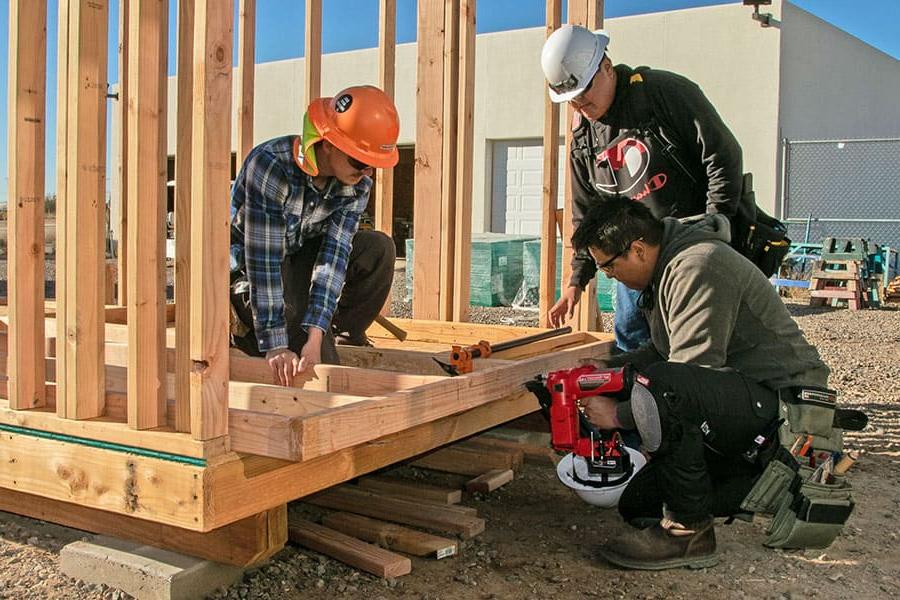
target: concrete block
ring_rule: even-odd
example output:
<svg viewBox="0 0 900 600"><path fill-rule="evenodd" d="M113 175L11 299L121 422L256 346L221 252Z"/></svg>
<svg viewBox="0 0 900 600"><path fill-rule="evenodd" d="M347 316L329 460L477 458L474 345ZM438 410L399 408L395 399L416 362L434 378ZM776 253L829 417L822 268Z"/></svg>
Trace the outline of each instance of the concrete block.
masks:
<svg viewBox="0 0 900 600"><path fill-rule="evenodd" d="M65 575L94 584L104 584L121 590L140 600L177 600L202 598L221 587L231 585L242 576L244 569L184 555L136 543L104 536L96 536L90 541L79 541L68 544L60 551L60 569Z"/></svg>

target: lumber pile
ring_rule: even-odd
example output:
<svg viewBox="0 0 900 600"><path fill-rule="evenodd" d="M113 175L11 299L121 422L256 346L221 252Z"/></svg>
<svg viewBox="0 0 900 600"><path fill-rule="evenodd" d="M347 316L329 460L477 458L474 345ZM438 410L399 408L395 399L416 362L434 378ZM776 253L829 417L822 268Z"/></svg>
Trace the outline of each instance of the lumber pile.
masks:
<svg viewBox="0 0 900 600"><path fill-rule="evenodd" d="M884 294L884 301L900 301L900 276L897 276L889 282L885 289Z"/></svg>
<svg viewBox="0 0 900 600"><path fill-rule="evenodd" d="M463 497L462 489L443 487L391 476L374 475L360 478L356 485L347 484L334 487L304 499L304 503L327 511L319 524L306 519L291 517L289 521L289 540L380 577L399 577L412 571L409 556L439 559L454 556L459 551L456 538L469 539L483 532L486 524L475 508L459 505ZM544 465L551 465L549 446L531 445L515 439L538 435L530 432L506 433L498 437L482 435L433 451L411 462L410 466L470 477L463 487L470 494L491 492L512 481L527 457Z"/></svg>

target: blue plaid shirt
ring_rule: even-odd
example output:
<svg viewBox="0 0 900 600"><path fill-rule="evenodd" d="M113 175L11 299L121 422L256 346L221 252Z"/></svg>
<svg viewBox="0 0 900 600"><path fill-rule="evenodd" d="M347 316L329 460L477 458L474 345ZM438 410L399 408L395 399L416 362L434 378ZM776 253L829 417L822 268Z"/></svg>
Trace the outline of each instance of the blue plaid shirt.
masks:
<svg viewBox="0 0 900 600"><path fill-rule="evenodd" d="M312 277L308 308L301 324L304 328L315 327L327 332L345 281L352 239L358 228L361 215L367 204L372 181L366 176L356 186L344 185L332 178L321 193L313 186L312 179L296 165L293 155L294 136L285 136L268 141L254 148L245 161L232 188L231 219L231 269L247 275L255 330L261 352L288 346L281 268L283 257L298 251L306 240L323 237Z"/></svg>

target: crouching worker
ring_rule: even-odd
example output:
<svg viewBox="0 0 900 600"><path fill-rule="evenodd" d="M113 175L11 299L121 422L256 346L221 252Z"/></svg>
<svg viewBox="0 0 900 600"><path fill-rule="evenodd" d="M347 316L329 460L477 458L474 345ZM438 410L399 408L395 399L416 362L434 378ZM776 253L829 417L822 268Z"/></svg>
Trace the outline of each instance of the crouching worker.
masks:
<svg viewBox="0 0 900 600"><path fill-rule="evenodd" d="M717 562L713 517L735 515L761 469L742 456L754 445L755 436L772 431L777 423L779 389L794 386L825 386L829 371L814 347L808 343L766 277L750 262L729 246L730 226L726 217L711 214L687 224L670 217L658 222L642 203L616 197L593 208L572 237L576 249L588 249L599 269L634 290L641 290L639 305L649 319L651 344L609 359L603 366L633 365L639 371L628 402L600 396L585 400L585 415L601 429L637 429L650 462L627 485L618 504L622 517L637 528L610 542L601 553L615 565L638 569L709 566Z"/></svg>
<svg viewBox="0 0 900 600"><path fill-rule="evenodd" d="M391 168L398 162L397 140L400 122L393 102L377 87L359 86L345 89L332 98L314 99L304 116L302 136L282 136L259 145L248 154L232 189L231 258L232 344L249 354L266 357L276 383L290 385L293 376L322 362L338 364L335 342L366 345L365 332L387 300L392 282L395 253L392 239L379 231L358 231L360 218L367 204L375 168Z"/></svg>

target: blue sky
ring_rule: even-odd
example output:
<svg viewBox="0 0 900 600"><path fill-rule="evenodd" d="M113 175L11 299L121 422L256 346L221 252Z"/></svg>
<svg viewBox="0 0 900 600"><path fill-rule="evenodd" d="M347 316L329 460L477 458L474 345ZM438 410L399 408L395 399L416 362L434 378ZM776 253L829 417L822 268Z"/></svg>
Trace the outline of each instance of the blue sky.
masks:
<svg viewBox="0 0 900 600"><path fill-rule="evenodd" d="M888 0L791 0L795 4L891 55L900 59L900 0ZM257 62L266 62L302 56L305 3L299 0L257 0ZM325 53L377 46L378 0L323 0L323 49ZM544 24L544 0L480 0L477 4L477 29L478 33L539 26ZM47 153L47 194L55 191L56 85L56 64L57 0L48 0ZM733 3L737 0L605 0L606 18L708 5ZM5 107L8 99L8 1L0 1L0 101ZM403 43L416 41L416 0L397 0L397 42ZM8 192L7 110L0 111L0 204L5 204ZM118 78L117 56L114 51L117 43L118 0L110 0L109 63L109 82L114 83ZM170 0L170 32L169 73L175 74L175 28L177 0Z"/></svg>

